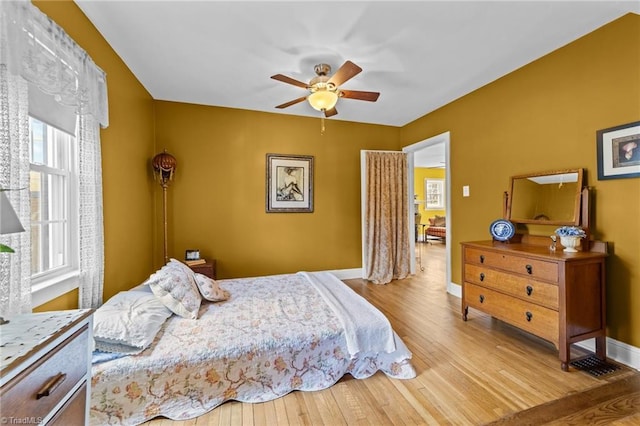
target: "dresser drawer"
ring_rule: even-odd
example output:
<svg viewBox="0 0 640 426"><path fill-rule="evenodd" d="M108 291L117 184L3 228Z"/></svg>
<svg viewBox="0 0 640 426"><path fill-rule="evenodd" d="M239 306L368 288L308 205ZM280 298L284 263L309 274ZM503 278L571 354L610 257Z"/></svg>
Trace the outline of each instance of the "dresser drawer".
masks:
<svg viewBox="0 0 640 426"><path fill-rule="evenodd" d="M15 377L1 389L0 394L2 401L2 417L24 418L28 417L43 418L50 413L87 374L88 359L89 331L86 325L73 335Z"/></svg>
<svg viewBox="0 0 640 426"><path fill-rule="evenodd" d="M559 312L512 297L490 289L465 282L465 302L470 306L540 337L552 342L557 346L559 342Z"/></svg>
<svg viewBox="0 0 640 426"><path fill-rule="evenodd" d="M470 264L464 264L465 281L480 285L489 288L517 297L523 300L542 305L546 307L557 311L559 308L558 302L559 294L559 290L557 285L537 281L530 278L499 271L482 266Z"/></svg>
<svg viewBox="0 0 640 426"><path fill-rule="evenodd" d="M558 283L559 272L557 263L511 255L493 251L467 247L465 250L465 261L476 264L481 264L489 267L501 269L538 279Z"/></svg>
<svg viewBox="0 0 640 426"><path fill-rule="evenodd" d="M59 426L82 425L84 424L87 395L87 383L85 382L55 415L47 424L47 426Z"/></svg>

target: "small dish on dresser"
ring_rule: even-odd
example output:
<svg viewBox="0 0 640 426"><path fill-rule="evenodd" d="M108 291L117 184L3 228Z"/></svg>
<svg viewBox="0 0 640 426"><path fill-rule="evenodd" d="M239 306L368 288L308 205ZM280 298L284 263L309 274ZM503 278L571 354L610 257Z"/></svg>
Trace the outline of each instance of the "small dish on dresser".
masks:
<svg viewBox="0 0 640 426"><path fill-rule="evenodd" d="M498 241L507 241L512 238L515 234L515 227L513 223L507 220L503 219L497 219L491 223L489 230L493 238Z"/></svg>

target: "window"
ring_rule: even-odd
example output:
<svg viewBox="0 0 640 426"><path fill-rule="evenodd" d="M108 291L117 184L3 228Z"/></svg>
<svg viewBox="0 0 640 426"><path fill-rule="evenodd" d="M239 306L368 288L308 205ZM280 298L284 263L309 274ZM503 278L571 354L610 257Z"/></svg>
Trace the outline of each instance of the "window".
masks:
<svg viewBox="0 0 640 426"><path fill-rule="evenodd" d="M74 214L77 210L77 185L75 153L75 137L30 116L29 120L30 136L30 197L31 219L31 251L32 257L31 266L32 290L58 283L77 270L77 221Z"/></svg>
<svg viewBox="0 0 640 426"><path fill-rule="evenodd" d="M426 178L425 181L425 197L426 203L425 208L428 210L444 210L445 206L444 179L438 179Z"/></svg>
<svg viewBox="0 0 640 426"><path fill-rule="evenodd" d="M22 256L5 256L2 261L9 264L1 282L6 291L0 299L0 310L9 313L19 313L40 305L74 289L79 289L78 308L97 308L102 302L102 290L104 275L104 261L100 127L108 128L108 93L105 74L82 48L57 24L29 2L3 2L0 24L3 36L1 66L12 71L0 73L0 90L2 94L0 113L2 120L0 163L12 165L8 170L2 169L2 183L18 188L29 188L11 197L18 203L14 206L25 220L33 204L33 229L28 218L29 235L7 237L20 242L18 249ZM3 131L6 123L12 123L12 132ZM33 263L25 263L24 259L32 257Z"/></svg>

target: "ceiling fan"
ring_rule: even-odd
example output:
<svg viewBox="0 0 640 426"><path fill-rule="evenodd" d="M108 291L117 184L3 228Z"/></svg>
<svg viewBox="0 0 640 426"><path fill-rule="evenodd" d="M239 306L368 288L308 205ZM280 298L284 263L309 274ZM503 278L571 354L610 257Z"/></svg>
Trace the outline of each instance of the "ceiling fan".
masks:
<svg viewBox="0 0 640 426"><path fill-rule="evenodd" d="M330 65L323 63L317 65L313 68L317 76L310 80L308 84L280 74L274 75L270 78L306 89L311 93L307 95L279 105L275 108L283 109L301 102L307 100L313 108L324 113L324 117L330 117L338 113L335 106L340 97L373 102L377 100L380 94L379 92L374 92L350 90L344 90L340 88L341 85L362 71L362 68L350 61L346 61L330 78L331 69Z"/></svg>

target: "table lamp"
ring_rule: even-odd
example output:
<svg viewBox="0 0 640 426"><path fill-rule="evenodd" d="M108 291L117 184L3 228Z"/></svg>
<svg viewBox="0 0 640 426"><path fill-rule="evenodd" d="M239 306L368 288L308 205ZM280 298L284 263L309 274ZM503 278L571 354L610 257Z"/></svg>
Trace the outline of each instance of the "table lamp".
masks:
<svg viewBox="0 0 640 426"><path fill-rule="evenodd" d="M24 232L25 231L7 197L4 190L0 190L0 234L8 234L20 232ZM12 253L15 251L6 245L0 244L0 252L7 252Z"/></svg>

